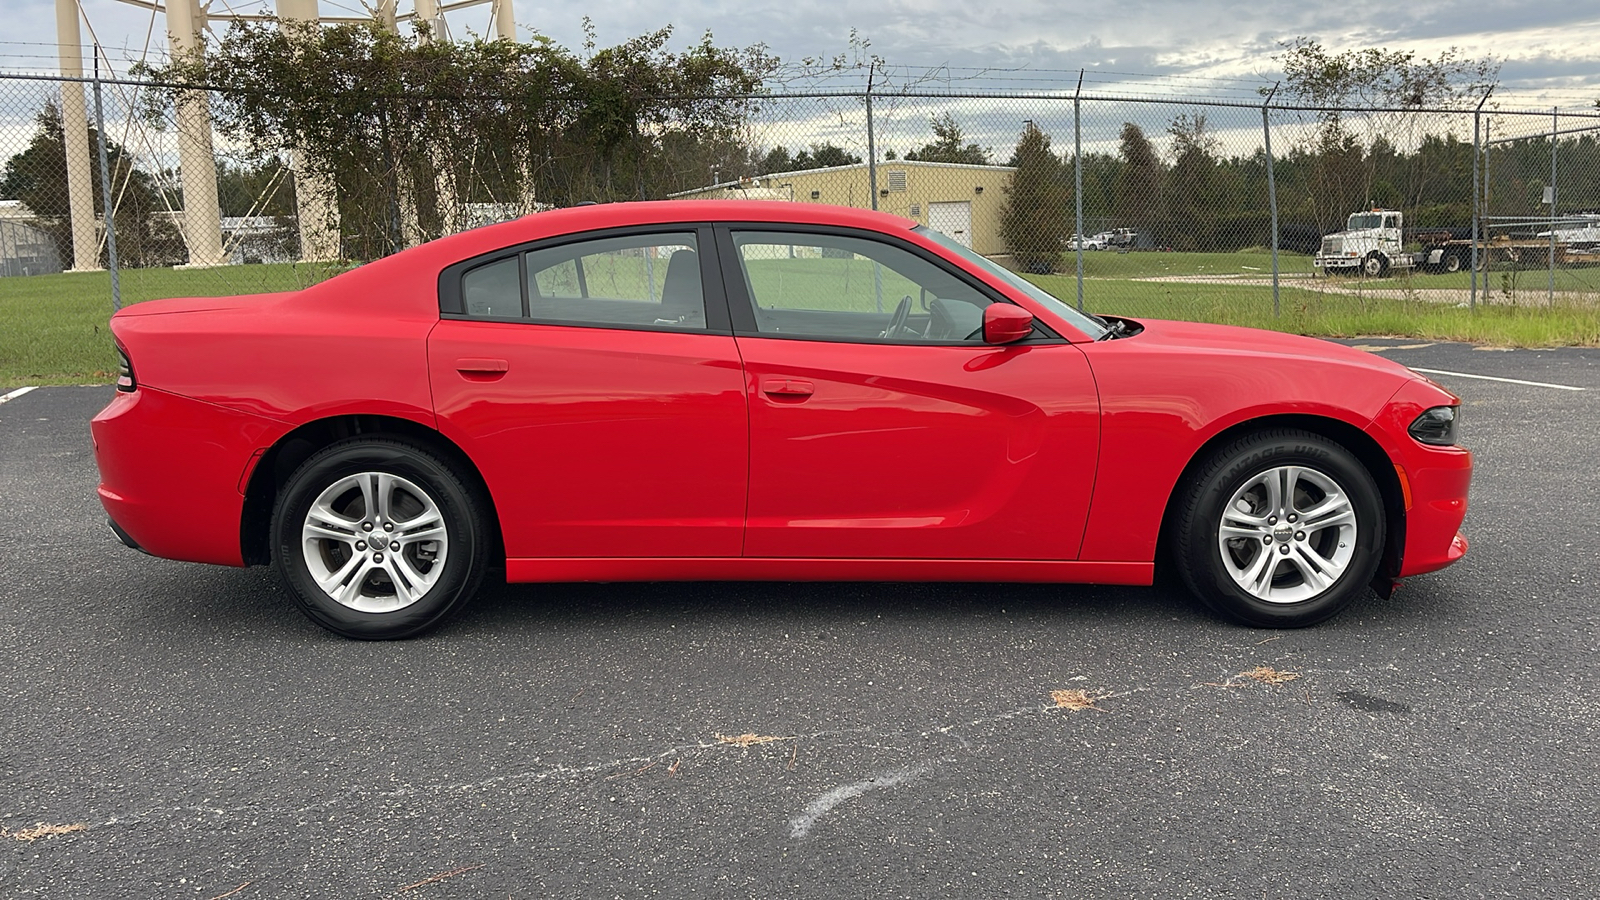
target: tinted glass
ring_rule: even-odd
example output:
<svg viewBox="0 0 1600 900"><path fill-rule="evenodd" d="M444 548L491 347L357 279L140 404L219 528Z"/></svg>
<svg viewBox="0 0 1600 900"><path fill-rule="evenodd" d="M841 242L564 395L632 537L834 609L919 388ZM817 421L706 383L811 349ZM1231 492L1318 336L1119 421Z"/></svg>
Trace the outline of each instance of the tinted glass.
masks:
<svg viewBox="0 0 1600 900"><path fill-rule="evenodd" d="M518 261L515 256L472 269L465 274L462 281L462 291L465 310L468 315L487 317L519 317L523 314Z"/></svg>
<svg viewBox="0 0 1600 900"><path fill-rule="evenodd" d="M901 343L981 341L982 310L990 300L950 271L907 250L887 243L850 237L773 231L734 231L733 238L761 332L828 339L867 340Z"/></svg>
<svg viewBox="0 0 1600 900"><path fill-rule="evenodd" d="M529 252L525 255L530 317L536 320L641 327L704 328L705 322L704 299L696 241L692 233L660 233L577 242Z"/></svg>

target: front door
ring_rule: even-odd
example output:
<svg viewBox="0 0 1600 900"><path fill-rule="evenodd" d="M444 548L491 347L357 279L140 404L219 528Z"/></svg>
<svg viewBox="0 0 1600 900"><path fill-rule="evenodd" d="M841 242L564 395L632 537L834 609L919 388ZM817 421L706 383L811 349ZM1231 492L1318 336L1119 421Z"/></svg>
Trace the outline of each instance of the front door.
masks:
<svg viewBox="0 0 1600 900"><path fill-rule="evenodd" d="M1009 346L989 346L981 340L982 307L1001 300L924 251L858 234L731 227L718 241L736 265L725 267L749 394L751 463L745 555L753 557L951 559L998 558L1071 560L1077 556L1093 482L1098 440L1098 399L1084 355L1073 345L1046 335Z"/></svg>

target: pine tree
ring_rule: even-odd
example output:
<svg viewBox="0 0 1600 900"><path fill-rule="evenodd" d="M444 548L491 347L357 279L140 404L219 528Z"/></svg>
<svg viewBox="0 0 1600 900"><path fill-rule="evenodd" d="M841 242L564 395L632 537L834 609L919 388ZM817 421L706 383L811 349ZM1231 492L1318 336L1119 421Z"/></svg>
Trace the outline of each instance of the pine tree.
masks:
<svg viewBox="0 0 1600 900"><path fill-rule="evenodd" d="M1062 162L1050 149L1050 137L1029 121L1012 156L1016 169L1007 192L1008 197L1001 219L1001 236L1018 267L1024 272L1045 273L1051 271L1059 260L1063 245L1070 233L1069 194L1062 176Z"/></svg>

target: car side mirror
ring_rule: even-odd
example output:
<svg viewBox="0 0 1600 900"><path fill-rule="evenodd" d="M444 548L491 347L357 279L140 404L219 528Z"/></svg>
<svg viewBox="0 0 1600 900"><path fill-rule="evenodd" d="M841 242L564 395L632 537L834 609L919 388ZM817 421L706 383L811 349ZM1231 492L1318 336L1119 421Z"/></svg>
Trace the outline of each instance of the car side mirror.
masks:
<svg viewBox="0 0 1600 900"><path fill-rule="evenodd" d="M1021 339L1032 333L1034 318L1032 314L1018 306L1009 303L997 302L985 306L983 318L983 336L986 344L1007 344Z"/></svg>

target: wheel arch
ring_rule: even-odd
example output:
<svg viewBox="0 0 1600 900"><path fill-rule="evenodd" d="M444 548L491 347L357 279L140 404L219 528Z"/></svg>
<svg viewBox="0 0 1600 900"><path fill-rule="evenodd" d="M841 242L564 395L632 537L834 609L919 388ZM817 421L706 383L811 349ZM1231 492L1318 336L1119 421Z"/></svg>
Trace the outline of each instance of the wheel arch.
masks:
<svg viewBox="0 0 1600 900"><path fill-rule="evenodd" d="M1402 488L1393 462L1376 440L1359 428L1345 421L1324 416L1297 414L1285 414L1261 417L1238 423L1215 434L1197 449L1184 467L1166 504L1158 536L1156 557L1157 577L1164 578L1174 563L1173 533L1182 499L1182 490L1220 447L1253 433L1278 428L1291 428L1314 433L1337 443L1353 454L1373 478L1379 489L1385 512L1385 545L1372 588L1386 597L1391 593L1400 569L1405 543L1405 502Z"/></svg>
<svg viewBox="0 0 1600 900"><path fill-rule="evenodd" d="M363 435L405 438L443 457L484 504L492 534L490 538L491 564L503 564L504 546L499 517L493 498L481 473L468 455L442 433L410 420L389 416L362 414L333 416L306 423L283 435L262 457L255 467L247 484L240 526L240 548L245 565L263 565L270 562L270 523L277 497L291 476L305 460L321 449L340 440Z"/></svg>

